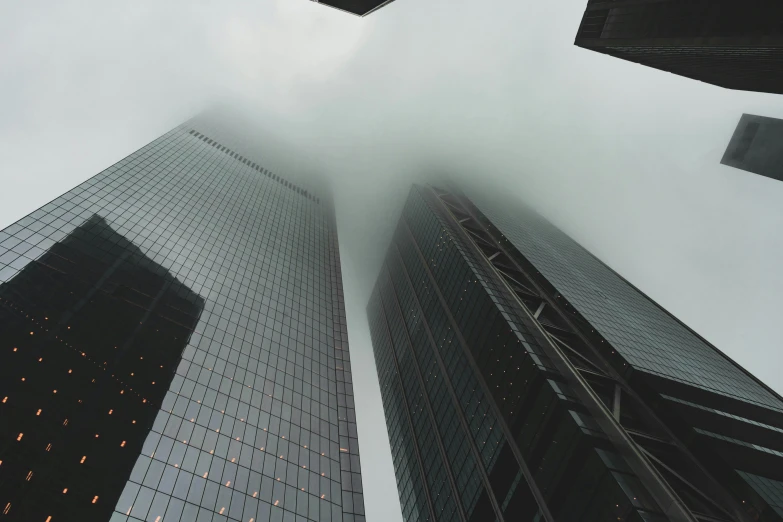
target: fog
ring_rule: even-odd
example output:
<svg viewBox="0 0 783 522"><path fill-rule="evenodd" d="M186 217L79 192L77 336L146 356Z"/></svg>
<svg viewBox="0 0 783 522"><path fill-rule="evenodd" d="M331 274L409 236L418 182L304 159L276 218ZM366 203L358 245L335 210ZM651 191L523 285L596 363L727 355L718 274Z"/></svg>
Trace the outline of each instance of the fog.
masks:
<svg viewBox="0 0 783 522"><path fill-rule="evenodd" d="M576 48L572 44L586 1L522 2L515 0L398 0L363 20L306 0L143 0L121 3L82 0L30 1L0 4L0 228L4 227L216 102L237 107L260 128L257 139L271 166L280 173L303 171L328 176L336 194L368 521L385 522L401 519L364 307L410 183L445 173L476 178L527 201L654 299L778 391L782 393L783 283L783 183L718 164L742 112L783 118L783 97L730 91Z"/></svg>

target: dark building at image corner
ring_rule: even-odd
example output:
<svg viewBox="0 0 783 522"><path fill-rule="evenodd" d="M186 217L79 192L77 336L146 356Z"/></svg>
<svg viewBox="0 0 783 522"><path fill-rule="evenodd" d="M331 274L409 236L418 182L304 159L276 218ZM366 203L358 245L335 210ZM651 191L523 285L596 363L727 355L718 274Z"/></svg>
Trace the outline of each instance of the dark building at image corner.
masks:
<svg viewBox="0 0 783 522"><path fill-rule="evenodd" d="M722 164L774 179L783 181L783 120L755 115L743 114L739 122L721 161Z"/></svg>
<svg viewBox="0 0 783 522"><path fill-rule="evenodd" d="M783 521L783 399L668 313L545 219L515 200L447 185L412 187L368 305L368 317L403 516L406 521L673 521Z"/></svg>
<svg viewBox="0 0 783 522"><path fill-rule="evenodd" d="M361 17L366 16L393 2L395 0L312 0L312 1L350 13Z"/></svg>
<svg viewBox="0 0 783 522"><path fill-rule="evenodd" d="M783 4L775 0L667 0L648 2L633 0L607 1L589 0L575 40L577 46L722 87L733 89L783 94L783 26L780 22L783 17Z"/></svg>
<svg viewBox="0 0 783 522"><path fill-rule="evenodd" d="M212 113L190 120L0 232L0 522L69 522L75 520L106 522L301 522L364 522L364 508L336 226L329 190L285 178L259 165L256 151L227 120Z"/></svg>

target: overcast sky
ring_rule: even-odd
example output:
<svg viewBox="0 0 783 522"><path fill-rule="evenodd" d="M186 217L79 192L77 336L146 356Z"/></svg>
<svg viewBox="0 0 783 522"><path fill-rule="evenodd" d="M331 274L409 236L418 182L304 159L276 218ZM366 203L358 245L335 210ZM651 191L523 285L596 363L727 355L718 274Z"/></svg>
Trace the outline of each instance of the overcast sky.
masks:
<svg viewBox="0 0 783 522"><path fill-rule="evenodd" d="M783 96L725 90L580 49L572 44L586 1L524 2L517 0L398 0L363 20L306 0L140 0L118 3L99 0L0 2L0 229L120 159L218 100L241 105L265 132L289 144L270 158L278 171L310 169L331 176L337 200L368 518L370 522L401 521L364 307L410 183L429 174L447 172L478 177L526 200L637 286L779 392L783 392L783 272L783 183L718 164L742 112L783 118Z"/></svg>

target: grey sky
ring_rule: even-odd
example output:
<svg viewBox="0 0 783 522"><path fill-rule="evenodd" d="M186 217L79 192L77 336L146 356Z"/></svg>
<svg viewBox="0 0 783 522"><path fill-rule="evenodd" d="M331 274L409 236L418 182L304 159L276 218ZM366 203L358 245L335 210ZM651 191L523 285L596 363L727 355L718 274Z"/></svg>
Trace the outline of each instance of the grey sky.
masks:
<svg viewBox="0 0 783 522"><path fill-rule="evenodd" d="M117 4L94 0L29 1L0 4L0 229L23 216L218 100L241 105L266 134L284 144L266 153L276 170L314 170L332 177L337 200L368 517L369 522L397 521L401 518L363 308L410 182L445 172L479 177L525 199L640 288L779 392L783 392L783 299L783 184L718 164L742 111L783 118L783 97L725 90L573 47L572 43L586 0L543 2L456 0L399 0L363 20L305 0L142 0Z"/></svg>

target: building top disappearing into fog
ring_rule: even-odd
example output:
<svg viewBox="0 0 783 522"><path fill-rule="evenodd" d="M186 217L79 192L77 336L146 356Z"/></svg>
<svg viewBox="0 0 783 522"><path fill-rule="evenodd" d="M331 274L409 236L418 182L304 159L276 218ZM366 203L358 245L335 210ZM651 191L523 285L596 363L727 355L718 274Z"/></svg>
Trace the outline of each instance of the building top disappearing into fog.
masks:
<svg viewBox="0 0 783 522"><path fill-rule="evenodd" d="M589 0L574 44L578 46L726 88L783 94L783 26L780 22L783 17L783 4L777 0L664 0L649 2L633 0L605 1Z"/></svg>
<svg viewBox="0 0 783 522"><path fill-rule="evenodd" d="M755 115L743 114L739 122L721 161L722 164L774 179L783 181L783 120Z"/></svg>
<svg viewBox="0 0 783 522"><path fill-rule="evenodd" d="M0 520L12 522L203 522L364 522L364 509L337 233L329 192L269 171L247 131L212 114L186 122L0 232Z"/></svg>
<svg viewBox="0 0 783 522"><path fill-rule="evenodd" d="M312 0L312 1L342 10L363 17L393 2L395 0Z"/></svg>
<svg viewBox="0 0 783 522"><path fill-rule="evenodd" d="M403 513L405 520L584 522L614 520L640 522L718 522L783 521L783 399L688 328L546 220L517 201L472 190L465 192L445 186L414 186L407 201L368 306L371 333Z"/></svg>

